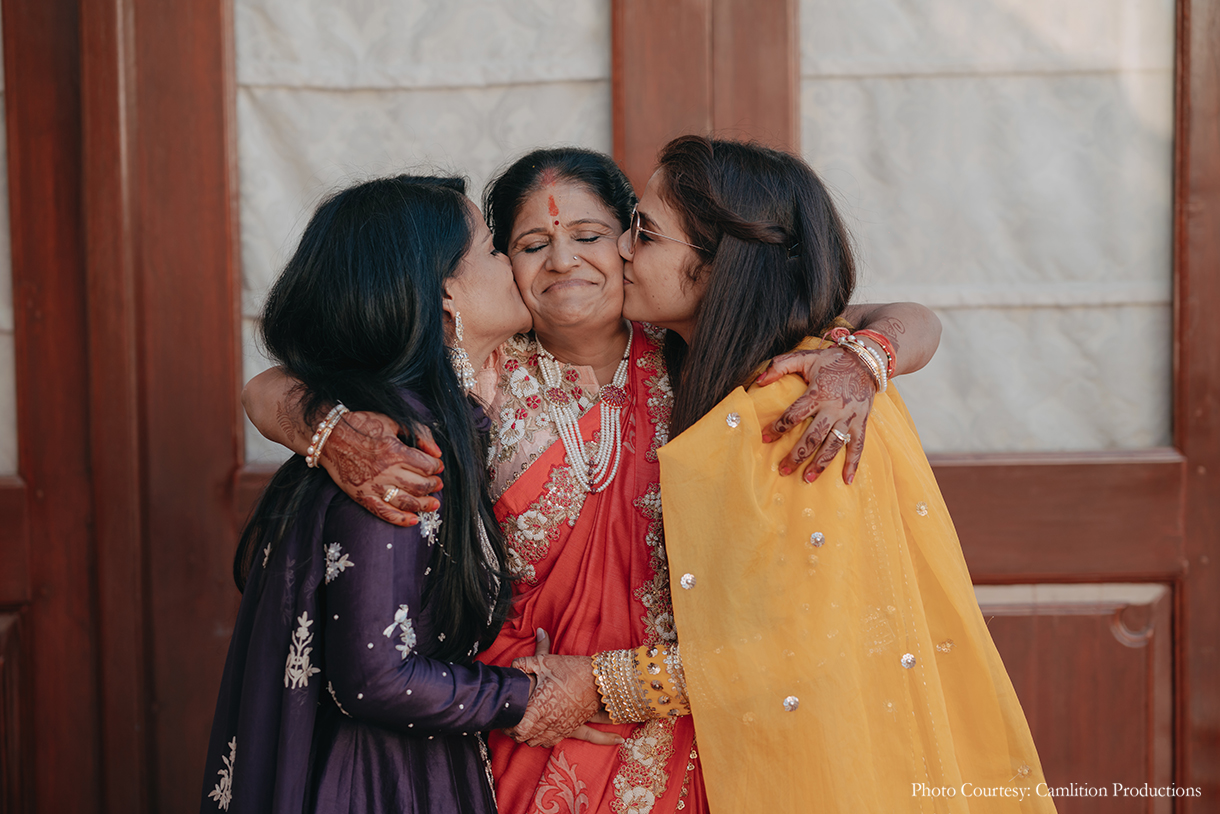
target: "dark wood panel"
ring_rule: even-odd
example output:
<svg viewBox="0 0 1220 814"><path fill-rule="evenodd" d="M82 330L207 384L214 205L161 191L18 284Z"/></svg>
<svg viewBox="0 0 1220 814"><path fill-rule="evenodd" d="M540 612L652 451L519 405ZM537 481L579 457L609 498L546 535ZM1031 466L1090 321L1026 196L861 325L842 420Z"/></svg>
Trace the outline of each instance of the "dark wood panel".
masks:
<svg viewBox="0 0 1220 814"><path fill-rule="evenodd" d="M239 409L240 358L236 208L235 102L231 7L228 0L134 0L138 150L134 163L134 193L139 220L138 321L141 327L148 577L149 646L156 714L153 724L154 811L188 811L196 808L216 695L239 597L230 578L235 540L231 521L232 481L241 460Z"/></svg>
<svg viewBox="0 0 1220 814"><path fill-rule="evenodd" d="M798 0L712 0L712 127L722 137L755 139L777 148L799 153L799 79Z"/></svg>
<svg viewBox="0 0 1220 814"><path fill-rule="evenodd" d="M1174 450L1149 450L1132 452L1007 455L930 456L934 470L959 535L971 573L976 582L1066 580L1171 579L1184 572L1181 512L1183 457Z"/></svg>
<svg viewBox="0 0 1220 814"><path fill-rule="evenodd" d="M640 193L654 169L657 150L672 138L685 133L707 133L712 127L712 1L704 0L658 3L647 0L612 0L612 51L613 141L615 158Z"/></svg>
<svg viewBox="0 0 1220 814"><path fill-rule="evenodd" d="M239 532L244 526L271 478L278 469L268 466L252 466L243 468L236 474L232 517L235 529Z"/></svg>
<svg viewBox="0 0 1220 814"><path fill-rule="evenodd" d="M81 4L83 191L88 306L90 454L95 512L94 529L97 584L102 777L105 810L141 813L149 808L147 697L144 606L145 590L143 547L140 410L137 308L133 234L136 225L132 202L131 162L137 146L132 110L139 95L134 83L134 25L130 0L105 0Z"/></svg>
<svg viewBox="0 0 1220 814"><path fill-rule="evenodd" d="M33 797L40 812L98 812L100 787L96 628L90 522L87 332L81 225L80 52L77 0L6 0L2 3L14 317L19 472L28 489L30 606L23 622L29 657Z"/></svg>
<svg viewBox="0 0 1220 814"><path fill-rule="evenodd" d="M1107 600L1087 596L1096 586L1083 586L1081 598L1029 605L989 605L985 597L979 597L983 612L1026 714L1049 786L1069 790L1055 799L1059 814L1142 812L1171 812L1171 800L1116 795L1114 784L1135 788L1171 786L1173 778L1173 651L1171 586L1138 586L1163 592L1157 599L1143 603L1111 598ZM1079 788L1105 789L1107 797L1083 797Z"/></svg>
<svg viewBox="0 0 1220 814"><path fill-rule="evenodd" d="M1180 781L1203 787L1203 801L1187 806L1186 811L1211 811L1220 799L1220 626L1217 598L1220 594L1220 322L1215 313L1220 300L1220 4L1206 0L1179 0L1175 193L1176 343L1175 430L1178 448L1185 454L1185 553L1190 569L1180 605L1183 625L1180 692L1184 758Z"/></svg>
<svg viewBox="0 0 1220 814"><path fill-rule="evenodd" d="M22 657L21 618L19 612L0 612L0 784L0 811L21 814L32 811L32 789L29 778L32 768L29 750L29 723L27 715L25 664Z"/></svg>
<svg viewBox="0 0 1220 814"><path fill-rule="evenodd" d="M614 155L638 190L642 190L654 167L657 152L669 139L685 133L716 134L732 138L753 138L783 149L799 150L799 47L797 39L797 0L688 0L678 3L654 3L643 0L613 0L612 75Z"/></svg>
<svg viewBox="0 0 1220 814"><path fill-rule="evenodd" d="M28 540L27 503L28 495L23 480L15 477L0 477L0 553L4 566L0 571L0 605L11 605L29 601Z"/></svg>

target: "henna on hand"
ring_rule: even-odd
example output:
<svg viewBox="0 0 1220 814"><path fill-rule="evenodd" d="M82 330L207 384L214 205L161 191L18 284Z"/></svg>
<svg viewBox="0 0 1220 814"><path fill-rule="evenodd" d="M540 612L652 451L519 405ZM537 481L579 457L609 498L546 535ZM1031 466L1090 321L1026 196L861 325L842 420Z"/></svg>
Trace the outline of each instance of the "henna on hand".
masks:
<svg viewBox="0 0 1220 814"><path fill-rule="evenodd" d="M322 464L342 491L376 516L395 525L408 526L418 523L416 512L437 510L439 501L429 495L441 488L441 481L435 475L442 470L439 459L404 444L398 437L399 425L386 416L365 412L346 413L332 432L322 452ZM400 490L391 505L383 499L391 485Z"/></svg>
<svg viewBox="0 0 1220 814"><path fill-rule="evenodd" d="M847 426L852 438L847 445L847 452L843 475L845 482L850 485L853 481L862 457L864 445L863 441L867 427L868 413L859 418L859 427L854 426L854 421Z"/></svg>
<svg viewBox="0 0 1220 814"><path fill-rule="evenodd" d="M829 434L832 425L828 418L820 416L814 420L792 449L780 468L781 474L786 476L812 456Z"/></svg>
<svg viewBox="0 0 1220 814"><path fill-rule="evenodd" d="M778 439L806 420L813 418L808 427L779 465L780 476L790 475L804 464L803 477L808 482L813 482L845 444L829 431L837 426L851 435L848 466L844 469L844 479L850 483L862 452L866 422L876 391L876 384L871 373L855 355L836 347L797 351L777 358L759 380L759 384L768 384L791 372L800 375L809 383L806 391L763 432L763 441L769 443Z"/></svg>
<svg viewBox="0 0 1220 814"><path fill-rule="evenodd" d="M516 740L532 746L554 746L567 737L571 736L597 713L601 706L601 699L592 670L591 658L587 656L567 656L545 655L515 659L511 666L537 677L537 686L530 698L523 719L508 733Z"/></svg>

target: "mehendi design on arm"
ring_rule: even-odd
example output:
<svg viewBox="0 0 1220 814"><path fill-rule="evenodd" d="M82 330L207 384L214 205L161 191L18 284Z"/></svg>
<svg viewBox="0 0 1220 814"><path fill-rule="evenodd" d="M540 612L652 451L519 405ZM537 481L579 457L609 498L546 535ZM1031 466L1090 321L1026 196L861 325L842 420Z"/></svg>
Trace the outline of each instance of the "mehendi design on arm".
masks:
<svg viewBox="0 0 1220 814"><path fill-rule="evenodd" d="M276 412L275 416L277 424L283 433L289 447L298 437L309 438L310 430L302 416L288 409L283 401L277 401L276 406Z"/></svg>
<svg viewBox="0 0 1220 814"><path fill-rule="evenodd" d="M899 350L900 344L897 337L905 334L906 330L905 326L901 320L895 317L885 317L874 323L870 323L860 327L866 329L878 332L887 338L890 342L895 352Z"/></svg>

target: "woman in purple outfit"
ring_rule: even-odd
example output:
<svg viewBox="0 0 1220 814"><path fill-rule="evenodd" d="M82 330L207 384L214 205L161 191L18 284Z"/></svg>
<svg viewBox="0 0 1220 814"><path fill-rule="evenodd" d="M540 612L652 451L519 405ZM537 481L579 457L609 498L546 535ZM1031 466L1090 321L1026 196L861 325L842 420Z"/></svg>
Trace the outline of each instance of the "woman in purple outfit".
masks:
<svg viewBox="0 0 1220 814"><path fill-rule="evenodd" d="M227 660L209 747L202 811L240 812L436 811L495 812L483 732L519 723L533 684L523 671L475 663L471 657L496 638L510 598L503 541L484 487L487 420L465 394L460 371L480 366L492 349L531 325L506 258L493 248L490 233L458 180L402 176L370 181L340 192L321 204L304 232L300 245L270 293L263 313L262 334L268 353L302 383L307 416L323 405L340 404L320 422L309 457L293 457L277 472L244 531L235 562L235 577L243 596ZM360 421L343 408L386 414L403 427L426 426L410 443L439 457L447 479L438 510L424 513L421 524L404 529L381 521L345 497L317 466L331 429L338 421ZM391 443L382 424L360 427L367 444Z"/></svg>

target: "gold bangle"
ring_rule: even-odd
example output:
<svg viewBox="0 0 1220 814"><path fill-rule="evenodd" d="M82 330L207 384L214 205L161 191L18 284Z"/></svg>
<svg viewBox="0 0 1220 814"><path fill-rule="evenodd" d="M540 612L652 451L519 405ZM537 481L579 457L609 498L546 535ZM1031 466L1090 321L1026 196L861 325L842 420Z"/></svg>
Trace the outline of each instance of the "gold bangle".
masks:
<svg viewBox="0 0 1220 814"><path fill-rule="evenodd" d="M604 704L611 719L615 724L641 722L649 719L643 693L635 650L617 650L598 653L592 657L593 672Z"/></svg>

